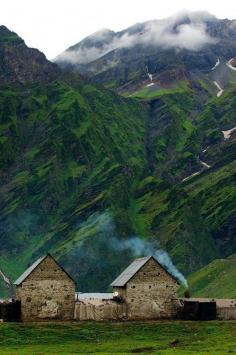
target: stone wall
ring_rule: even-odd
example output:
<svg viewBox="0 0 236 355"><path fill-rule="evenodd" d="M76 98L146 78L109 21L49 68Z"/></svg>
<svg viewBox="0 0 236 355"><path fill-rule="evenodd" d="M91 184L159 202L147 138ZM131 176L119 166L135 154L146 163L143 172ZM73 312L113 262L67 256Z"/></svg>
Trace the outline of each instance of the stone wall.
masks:
<svg viewBox="0 0 236 355"><path fill-rule="evenodd" d="M114 291L118 291L119 295L123 296L127 305L127 319L150 319L173 318L177 316L179 309L178 301L176 299L176 292L179 286L175 279L166 272L154 259L150 259L131 279L124 288L114 288Z"/></svg>
<svg viewBox="0 0 236 355"><path fill-rule="evenodd" d="M39 265L25 280L21 285L16 288L16 297L21 300L21 315L23 321L46 320L52 319L59 320L68 320L74 318L75 292L75 285L73 281L59 266L52 257L47 256Z"/></svg>
<svg viewBox="0 0 236 355"><path fill-rule="evenodd" d="M217 307L217 319L222 320L236 320L236 307L225 307L223 308Z"/></svg>
<svg viewBox="0 0 236 355"><path fill-rule="evenodd" d="M118 303L113 300L93 299L83 299L85 300L76 302L75 307L75 320L93 320L97 321L112 320L122 320L126 319L126 303Z"/></svg>

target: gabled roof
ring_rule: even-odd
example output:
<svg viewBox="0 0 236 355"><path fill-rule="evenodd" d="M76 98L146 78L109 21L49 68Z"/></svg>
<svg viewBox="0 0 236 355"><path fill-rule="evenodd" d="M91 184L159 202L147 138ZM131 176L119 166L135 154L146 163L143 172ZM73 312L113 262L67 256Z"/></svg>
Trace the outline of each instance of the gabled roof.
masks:
<svg viewBox="0 0 236 355"><path fill-rule="evenodd" d="M36 269L47 257L51 257L56 263L67 275L73 282L75 282L72 278L65 270L61 265L59 265L57 261L53 258L51 254L48 254L38 259L22 274L14 283L14 285L18 286Z"/></svg>
<svg viewBox="0 0 236 355"><path fill-rule="evenodd" d="M14 285L19 285L33 272L36 268L46 257L46 255L42 257L37 260L26 270L25 271L14 283Z"/></svg>
<svg viewBox="0 0 236 355"><path fill-rule="evenodd" d="M146 256L148 257L144 257L136 259L111 283L111 286L116 287L121 287L125 286L130 279L147 263L150 259L154 259L166 272L168 274L179 283L178 279L177 279L171 274L157 261L155 257L151 256Z"/></svg>
<svg viewBox="0 0 236 355"><path fill-rule="evenodd" d="M141 268L143 266L153 257L151 256L146 256L148 257L139 258L134 260L118 277L112 282L111 286L116 287L120 287L125 286L125 285Z"/></svg>

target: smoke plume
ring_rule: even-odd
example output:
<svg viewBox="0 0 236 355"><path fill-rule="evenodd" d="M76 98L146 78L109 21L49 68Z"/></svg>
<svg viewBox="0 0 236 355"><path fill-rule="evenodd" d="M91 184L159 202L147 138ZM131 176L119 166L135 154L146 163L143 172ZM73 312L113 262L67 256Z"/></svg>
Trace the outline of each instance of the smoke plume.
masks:
<svg viewBox="0 0 236 355"><path fill-rule="evenodd" d="M106 291L108 284L131 262L138 257L153 255L159 263L182 284L187 288L187 281L175 266L171 260L167 252L159 248L158 241L149 242L137 236L130 237L125 239L118 236L115 224L109 212L107 211L103 213L96 213L89 217L87 221L79 225L80 242L66 258L62 262L66 265L74 265L71 270L72 274L78 267L78 275L74 275L78 281L80 290L92 291L96 288L101 291L102 290Z"/></svg>
<svg viewBox="0 0 236 355"><path fill-rule="evenodd" d="M155 257L158 262L171 274L182 284L187 287L187 281L183 275L179 271L173 263L169 256L167 252L160 248L157 241L152 243L141 238L137 236L132 237L128 239L122 240L117 238L114 232L112 237L110 237L108 241L109 244L113 249L121 251L130 250L134 258L136 257L149 256L151 255ZM99 228L101 232L105 230L106 232L110 230L111 231L115 232L115 225L112 218L108 212L102 215L103 219L99 221Z"/></svg>

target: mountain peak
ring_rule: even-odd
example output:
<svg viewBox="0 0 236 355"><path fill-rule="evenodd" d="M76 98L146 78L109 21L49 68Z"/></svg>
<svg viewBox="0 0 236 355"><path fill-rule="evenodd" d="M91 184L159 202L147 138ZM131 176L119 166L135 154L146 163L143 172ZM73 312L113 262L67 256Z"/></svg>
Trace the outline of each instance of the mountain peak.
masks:
<svg viewBox="0 0 236 355"><path fill-rule="evenodd" d="M36 49L27 47L23 39L20 38L16 33L11 31L6 26L0 26L0 81L1 85L16 84L21 84L39 82L51 80L57 71L57 66L46 59L45 55Z"/></svg>
<svg viewBox="0 0 236 355"><path fill-rule="evenodd" d="M6 26L2 25L0 27L0 43L8 42L9 43L24 43L24 41L14 32L9 30Z"/></svg>

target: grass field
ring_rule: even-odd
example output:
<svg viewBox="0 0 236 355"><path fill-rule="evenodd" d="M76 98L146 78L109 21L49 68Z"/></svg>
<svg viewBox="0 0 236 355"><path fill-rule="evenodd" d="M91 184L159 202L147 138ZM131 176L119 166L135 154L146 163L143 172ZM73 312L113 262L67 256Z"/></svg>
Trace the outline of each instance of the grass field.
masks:
<svg viewBox="0 0 236 355"><path fill-rule="evenodd" d="M0 324L0 354L24 355L31 354L37 355L50 354L117 354L190 354L194 353L203 354L223 354L236 353L236 322L196 322L164 321L162 322L152 322L100 323L91 322L79 323L74 322L68 323L16 324L4 323Z"/></svg>

